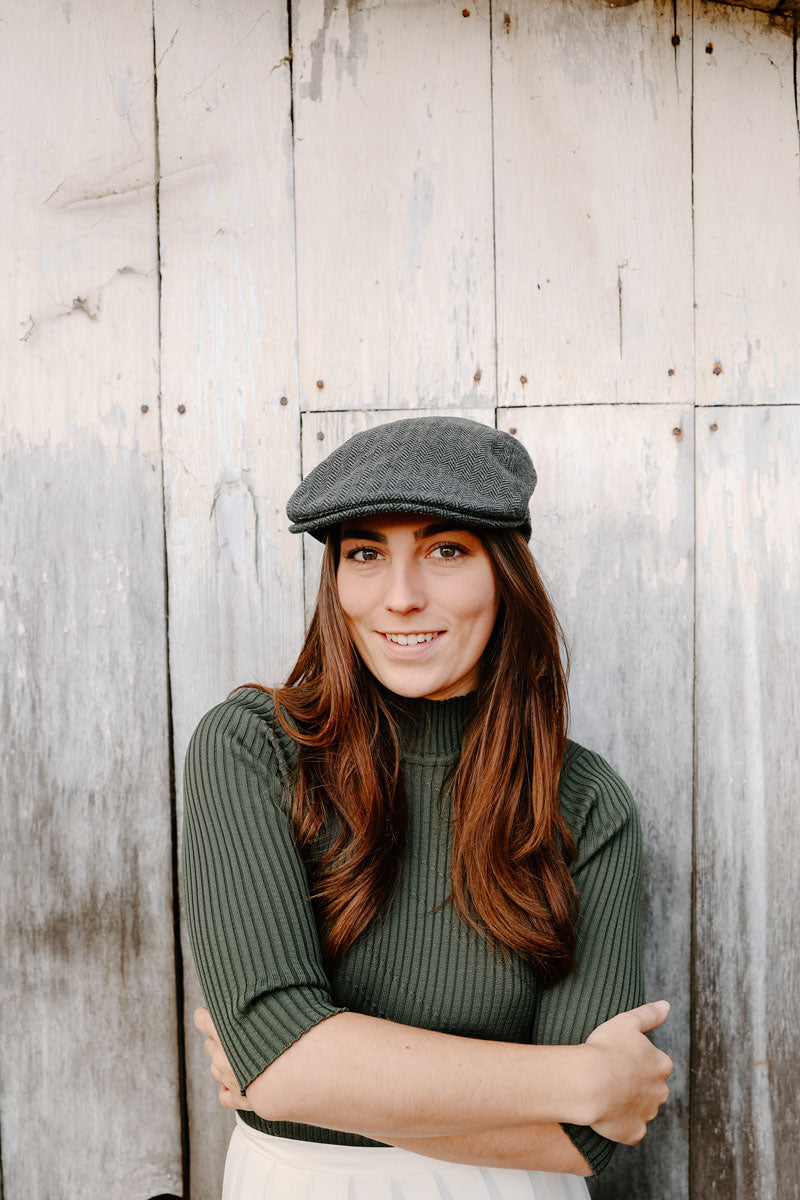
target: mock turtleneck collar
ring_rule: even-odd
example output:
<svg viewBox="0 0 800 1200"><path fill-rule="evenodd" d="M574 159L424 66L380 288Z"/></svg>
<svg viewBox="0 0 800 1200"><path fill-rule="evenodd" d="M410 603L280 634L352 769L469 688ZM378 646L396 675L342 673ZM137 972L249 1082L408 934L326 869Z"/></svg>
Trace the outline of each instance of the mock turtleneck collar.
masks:
<svg viewBox="0 0 800 1200"><path fill-rule="evenodd" d="M393 707L398 713L398 724L404 756L409 757L441 758L450 757L460 751L464 729L476 692L439 701L422 698L409 698L393 696Z"/></svg>

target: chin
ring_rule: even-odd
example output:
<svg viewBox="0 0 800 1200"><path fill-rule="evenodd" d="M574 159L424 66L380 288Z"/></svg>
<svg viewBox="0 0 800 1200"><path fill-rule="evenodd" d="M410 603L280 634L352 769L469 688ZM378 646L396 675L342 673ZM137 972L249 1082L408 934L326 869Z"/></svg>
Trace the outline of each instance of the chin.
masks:
<svg viewBox="0 0 800 1200"><path fill-rule="evenodd" d="M419 682L390 678L386 678L376 675L376 677L384 687L398 695L407 698L421 698L426 696L432 691L442 690L435 683Z"/></svg>

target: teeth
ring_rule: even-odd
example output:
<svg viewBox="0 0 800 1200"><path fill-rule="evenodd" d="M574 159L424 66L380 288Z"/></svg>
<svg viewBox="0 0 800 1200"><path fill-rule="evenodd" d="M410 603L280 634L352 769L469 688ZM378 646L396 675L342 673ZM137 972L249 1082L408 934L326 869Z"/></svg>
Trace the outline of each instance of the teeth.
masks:
<svg viewBox="0 0 800 1200"><path fill-rule="evenodd" d="M424 642L430 642L436 635L435 633L403 634L386 633L385 636L391 641L397 644L404 645L415 645Z"/></svg>

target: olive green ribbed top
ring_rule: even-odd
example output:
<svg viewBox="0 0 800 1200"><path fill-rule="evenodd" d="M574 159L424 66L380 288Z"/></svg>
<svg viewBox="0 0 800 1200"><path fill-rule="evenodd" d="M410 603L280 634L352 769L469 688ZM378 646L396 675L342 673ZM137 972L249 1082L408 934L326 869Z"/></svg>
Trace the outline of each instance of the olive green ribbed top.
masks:
<svg viewBox="0 0 800 1200"><path fill-rule="evenodd" d="M627 787L600 756L568 741L559 791L561 810L579 845L571 867L580 897L576 970L552 988L543 987L534 969L518 956L498 953L447 904L439 908L450 888L452 825L444 778L457 757L473 697L408 702L409 721L403 724L403 776L408 808L408 841L401 879L384 916L373 922L328 975L323 966L305 866L295 844L288 813L297 747L276 719L271 695L245 688L206 714L192 737L187 754L182 868L191 945L205 999L223 1046L242 1089L314 1024L337 1012L349 1010L451 1034L522 1043L555 1044L581 1043L600 1022L643 1001L639 924L640 836L637 812ZM345 1145L377 1145L360 1135L290 1123L266 1122L246 1111L240 1115L252 1127L278 1136ZM608 1163L614 1145L588 1128L565 1125L566 1131L597 1174Z"/></svg>

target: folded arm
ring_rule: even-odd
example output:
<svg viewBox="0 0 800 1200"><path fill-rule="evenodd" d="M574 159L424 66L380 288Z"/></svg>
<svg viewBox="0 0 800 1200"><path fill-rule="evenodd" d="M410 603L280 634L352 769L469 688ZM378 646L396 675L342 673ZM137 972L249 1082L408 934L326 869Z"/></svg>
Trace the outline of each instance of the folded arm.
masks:
<svg viewBox="0 0 800 1200"><path fill-rule="evenodd" d="M560 1120L601 1127L606 1136L630 1143L638 1141L666 1096L665 1080L672 1063L643 1034L666 1018L666 1005L650 1004L620 1015L597 1029L584 1046L530 1046L456 1037L353 1013L335 1014L306 1033L245 1088L244 1103L236 1093L237 1083L206 1008L196 1011L195 1024L207 1034L206 1049L212 1061L211 1073L222 1086L221 1101L228 1107L247 1107L266 1120L284 1120L348 1131L393 1144L417 1141L416 1152L462 1161L485 1161L488 1155L496 1165L523 1164L532 1169L586 1171L579 1151L571 1152ZM435 1155L433 1138L443 1153Z"/></svg>
<svg viewBox="0 0 800 1200"><path fill-rule="evenodd" d="M221 1043L247 1105L264 1119L324 1126L361 1134L379 1141L436 1138L477 1138L470 1153L486 1154L490 1130L506 1130L501 1153L509 1153L511 1130L571 1122L621 1141L638 1141L663 1098L666 1059L642 1034L665 1016L650 1005L613 1030L607 1045L520 1045L451 1036L344 1010L335 1004L325 975L305 870L283 802L284 767L261 696L245 693L210 713L197 729L187 756L183 870L189 928L198 971ZM544 1155L558 1138L553 1129L535 1143ZM548 1169L549 1157L527 1163L531 1169Z"/></svg>

